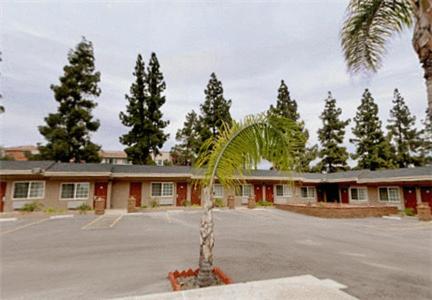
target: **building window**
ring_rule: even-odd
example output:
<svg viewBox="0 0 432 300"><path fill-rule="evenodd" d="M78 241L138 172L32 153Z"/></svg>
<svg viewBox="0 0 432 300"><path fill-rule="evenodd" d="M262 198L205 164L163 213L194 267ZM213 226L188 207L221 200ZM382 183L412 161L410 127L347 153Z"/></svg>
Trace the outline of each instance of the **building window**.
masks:
<svg viewBox="0 0 432 300"><path fill-rule="evenodd" d="M350 200L359 201L367 201L368 199L367 192L367 188L365 187L356 187L354 188L350 188Z"/></svg>
<svg viewBox="0 0 432 300"><path fill-rule="evenodd" d="M61 186L61 199L66 200L79 200L88 199L89 195L89 187L90 187L89 183L63 183Z"/></svg>
<svg viewBox="0 0 432 300"><path fill-rule="evenodd" d="M284 184L285 185L276 185L276 196L281 197L291 197L292 195L292 187L288 185Z"/></svg>
<svg viewBox="0 0 432 300"><path fill-rule="evenodd" d="M249 197L251 194L252 189L250 184L243 184L245 185L240 185L236 186L235 193L236 191L236 196Z"/></svg>
<svg viewBox="0 0 432 300"><path fill-rule="evenodd" d="M397 187L380 187L379 190L379 200L382 201L400 201L400 197L399 188Z"/></svg>
<svg viewBox="0 0 432 300"><path fill-rule="evenodd" d="M173 190L174 192L173 183L152 183L151 188L151 192L152 196L158 197L168 197L173 196Z"/></svg>
<svg viewBox="0 0 432 300"><path fill-rule="evenodd" d="M311 199L315 199L316 191L315 187L301 187L301 198Z"/></svg>
<svg viewBox="0 0 432 300"><path fill-rule="evenodd" d="M45 183L44 181L29 181L25 182L15 182L14 184L13 199L40 199L44 197Z"/></svg>
<svg viewBox="0 0 432 300"><path fill-rule="evenodd" d="M222 185L220 184L215 184L213 187L213 193L214 197L219 198L223 198L223 196L224 190Z"/></svg>

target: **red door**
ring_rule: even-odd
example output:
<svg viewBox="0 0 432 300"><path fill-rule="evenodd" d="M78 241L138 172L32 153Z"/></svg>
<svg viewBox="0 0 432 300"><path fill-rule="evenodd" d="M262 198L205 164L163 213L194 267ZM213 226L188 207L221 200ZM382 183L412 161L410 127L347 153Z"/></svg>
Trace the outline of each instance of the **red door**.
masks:
<svg viewBox="0 0 432 300"><path fill-rule="evenodd" d="M142 186L141 182L132 182L130 185L130 189L129 196L133 196L136 200L136 202L135 206L137 207L141 207L141 196Z"/></svg>
<svg viewBox="0 0 432 300"><path fill-rule="evenodd" d="M422 202L427 202L431 208L431 212L432 210L432 187L421 187L421 198Z"/></svg>
<svg viewBox="0 0 432 300"><path fill-rule="evenodd" d="M100 197L105 199L105 209L106 207L107 193L108 187L108 183L106 182L96 182L95 185L94 198Z"/></svg>
<svg viewBox="0 0 432 300"><path fill-rule="evenodd" d="M255 184L254 186L254 190L255 198L256 202L263 201L263 197L262 186L261 184Z"/></svg>
<svg viewBox="0 0 432 300"><path fill-rule="evenodd" d="M4 199L6 192L6 182L0 182L0 212L3 212L4 208Z"/></svg>
<svg viewBox="0 0 432 300"><path fill-rule="evenodd" d="M197 185L193 185L192 187L191 200L192 204L201 205L201 187Z"/></svg>
<svg viewBox="0 0 432 300"><path fill-rule="evenodd" d="M411 208L416 212L417 205L416 192L415 188L413 187L406 187L402 190L404 191L404 200L405 208Z"/></svg>
<svg viewBox="0 0 432 300"><path fill-rule="evenodd" d="M267 184L266 183L265 188L266 201L270 202L274 202L273 185L271 184Z"/></svg>
<svg viewBox="0 0 432 300"><path fill-rule="evenodd" d="M176 205L178 206L182 206L186 200L187 198L187 183L177 183L177 192Z"/></svg>
<svg viewBox="0 0 432 300"><path fill-rule="evenodd" d="M344 203L348 204L349 202L348 188L345 187L340 189L341 198L341 202Z"/></svg>

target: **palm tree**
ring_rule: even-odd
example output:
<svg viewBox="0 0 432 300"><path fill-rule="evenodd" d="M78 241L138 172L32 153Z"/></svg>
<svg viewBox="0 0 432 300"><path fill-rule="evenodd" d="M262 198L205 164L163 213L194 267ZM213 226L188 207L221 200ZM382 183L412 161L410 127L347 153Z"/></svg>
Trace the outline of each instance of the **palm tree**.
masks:
<svg viewBox="0 0 432 300"><path fill-rule="evenodd" d="M347 15L341 31L341 42L344 54L349 70L356 72L366 70L377 71L381 65L383 56L385 52L386 43L395 32L401 32L404 28L414 26L412 42L421 64L424 70L424 77L426 81L428 104L430 115L432 115L432 0L350 0L347 10Z"/></svg>
<svg viewBox="0 0 432 300"><path fill-rule="evenodd" d="M200 154L196 161L195 168L206 168L201 184L205 187L204 208L204 213L201 220L200 231L200 249L198 283L200 287L210 286L211 282L213 262L214 228L212 209L214 205L213 200L213 186L216 178L225 187L232 187L239 182L244 173L256 168L261 159L265 159L271 162L279 170L290 170L295 163L294 153L301 144L303 135L295 122L281 117L262 114L246 117L243 122L234 122L230 126L223 124L220 134L216 140L210 139L204 143Z"/></svg>

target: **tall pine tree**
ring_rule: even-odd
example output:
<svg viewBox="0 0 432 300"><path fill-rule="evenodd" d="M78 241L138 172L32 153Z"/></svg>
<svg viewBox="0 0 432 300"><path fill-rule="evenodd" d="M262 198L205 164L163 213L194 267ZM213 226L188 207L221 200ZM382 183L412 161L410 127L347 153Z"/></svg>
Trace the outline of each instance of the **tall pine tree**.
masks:
<svg viewBox="0 0 432 300"><path fill-rule="evenodd" d="M100 73L95 70L93 46L91 42L83 38L81 42L74 49L69 52L68 57L69 64L64 67L64 74L60 78L60 85L51 85L55 100L59 103L57 112L49 114L45 119L46 125L39 127L39 132L47 139L47 144L39 146L40 155L42 159L50 159L65 162L96 162L100 161L98 153L101 147L91 142L90 137L90 133L96 131L99 127L99 121L93 119L92 110L98 105L91 99L100 95L101 91L98 85L100 78Z"/></svg>
<svg viewBox="0 0 432 300"><path fill-rule="evenodd" d="M194 110L186 115L186 119L183 125L183 128L179 129L176 134L176 139L179 143L172 148L171 152L171 156L175 165L192 165L192 164L196 158L200 148L199 132L198 123L198 116Z"/></svg>
<svg viewBox="0 0 432 300"><path fill-rule="evenodd" d="M199 119L199 131L201 143L209 138L216 138L218 135L221 127L223 123L231 124L232 120L230 112L230 108L232 103L231 100L224 99L222 83L216 77L215 73L212 73L206 89L204 92L205 94L205 102L200 106L201 110L201 115Z"/></svg>
<svg viewBox="0 0 432 300"><path fill-rule="evenodd" d="M401 168L405 168L411 166L416 166L421 165L422 161L420 154L421 141L420 134L415 127L415 116L412 116L407 105L397 89L395 89L394 92L393 107L390 112L390 117L387 128L389 139L394 150L394 159L397 166Z"/></svg>
<svg viewBox="0 0 432 300"><path fill-rule="evenodd" d="M309 138L309 133L305 126L304 122L300 118L297 108L297 103L295 99L291 99L289 91L287 86L282 79L278 92L276 106L271 105L268 112L271 114L275 114L289 119L297 123L301 130L303 134L304 139L302 144L298 148L296 156L299 158L298 163L295 168L300 171L310 171L310 163L316 158L317 154L317 146L307 147L307 142Z"/></svg>
<svg viewBox="0 0 432 300"><path fill-rule="evenodd" d="M432 113L428 113L428 110L426 110L426 115L424 120L423 121L424 129L420 131L421 143L419 151L421 161L421 165L432 165Z"/></svg>
<svg viewBox="0 0 432 300"><path fill-rule="evenodd" d="M130 95L124 96L128 102L125 112L120 112L120 117L122 124L130 128L129 132L120 137L120 142L128 147L124 148L129 160L136 164L149 164L153 163L152 157L160 153L160 149L169 136L162 130L168 125L167 121L162 120L162 113L159 108L166 102L164 94L165 84L156 55L152 53L148 68L146 73L145 64L141 55L142 54L138 54L134 72L135 80L130 89Z"/></svg>
<svg viewBox="0 0 432 300"><path fill-rule="evenodd" d="M318 130L318 138L321 144L321 148L319 152L320 163L319 161L317 168L320 172L331 173L348 169L347 160L349 157L346 147L342 146L344 139L345 131L345 127L349 124L349 120L344 121L340 119L342 110L336 106L336 99L332 97L331 92L328 92L328 96L325 102L325 107L320 117L323 123L323 127Z"/></svg>
<svg viewBox="0 0 432 300"><path fill-rule="evenodd" d="M356 117L354 118L355 126L351 131L355 137L349 141L356 145L356 150L352 157L352 158L357 160L357 168L374 170L394 167L392 151L390 143L386 138L381 128L381 122L378 116L378 107L368 89L366 89L363 94L360 106L357 109Z"/></svg>

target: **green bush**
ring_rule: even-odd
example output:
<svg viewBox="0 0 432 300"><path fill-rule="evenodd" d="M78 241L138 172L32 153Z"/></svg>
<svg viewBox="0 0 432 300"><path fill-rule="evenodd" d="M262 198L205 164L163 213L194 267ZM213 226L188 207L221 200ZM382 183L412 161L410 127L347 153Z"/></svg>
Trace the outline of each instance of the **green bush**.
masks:
<svg viewBox="0 0 432 300"><path fill-rule="evenodd" d="M269 206L273 206L273 203L268 201L260 201L255 204L258 206L266 207Z"/></svg>
<svg viewBox="0 0 432 300"><path fill-rule="evenodd" d="M19 209L20 211L29 212L40 211L43 205L42 204L35 201L34 201L30 203L26 203L21 209Z"/></svg>
<svg viewBox="0 0 432 300"><path fill-rule="evenodd" d="M191 207L202 207L200 205L196 204L192 204Z"/></svg>
<svg viewBox="0 0 432 300"><path fill-rule="evenodd" d="M183 201L182 205L185 207L190 207L191 206L191 202L187 200Z"/></svg>
<svg viewBox="0 0 432 300"><path fill-rule="evenodd" d="M159 207L159 201L155 199L153 199L150 204L152 208L156 208Z"/></svg>
<svg viewBox="0 0 432 300"><path fill-rule="evenodd" d="M146 209L148 207L146 206L148 205L144 204L140 206L142 207L140 208Z"/></svg>
<svg viewBox="0 0 432 300"><path fill-rule="evenodd" d="M223 207L225 206L223 200L219 198L216 198L214 201L215 208L216 207Z"/></svg>
<svg viewBox="0 0 432 300"><path fill-rule="evenodd" d="M408 216L415 216L415 211L411 208L405 208L404 211L405 215Z"/></svg>
<svg viewBox="0 0 432 300"><path fill-rule="evenodd" d="M86 203L82 203L81 205L77 207L78 210L80 214L85 214L86 212L91 210L92 208Z"/></svg>
<svg viewBox="0 0 432 300"><path fill-rule="evenodd" d="M44 211L45 213L50 214L56 213L56 209L51 207L47 207L49 208L45 208Z"/></svg>

